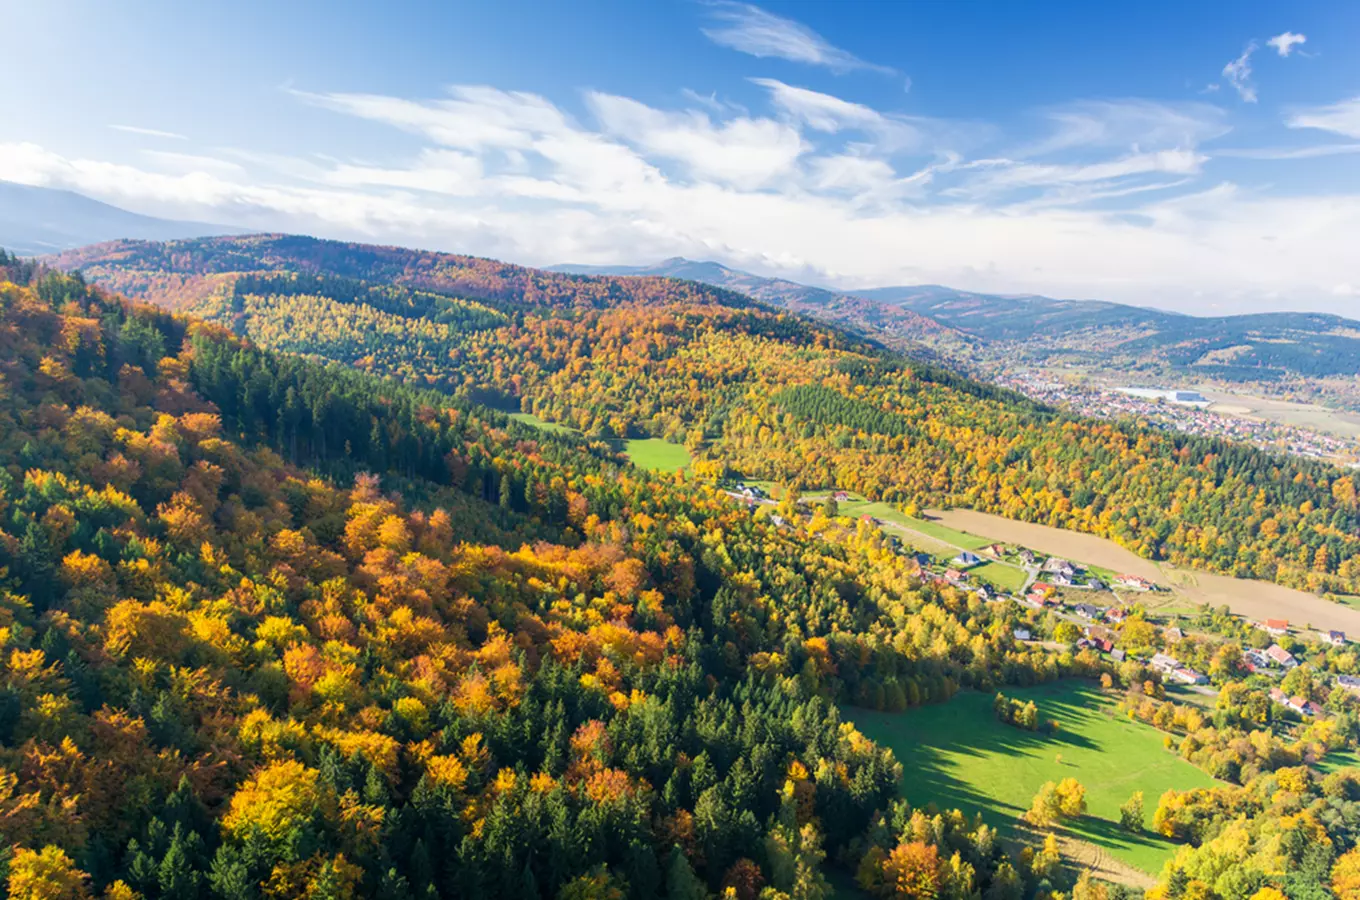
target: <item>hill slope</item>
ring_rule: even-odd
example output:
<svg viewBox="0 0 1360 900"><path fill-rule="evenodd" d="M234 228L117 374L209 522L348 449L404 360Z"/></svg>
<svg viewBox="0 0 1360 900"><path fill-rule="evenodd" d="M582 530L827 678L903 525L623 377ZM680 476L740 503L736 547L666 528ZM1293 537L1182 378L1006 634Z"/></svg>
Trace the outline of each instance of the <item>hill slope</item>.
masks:
<svg viewBox="0 0 1360 900"><path fill-rule="evenodd" d="M0 257L0 785L10 897L655 897L667 882L693 895L723 883L822 886L822 857L890 851L895 835L875 822L912 812L893 797L901 766L839 718L837 702L892 708L948 698L959 686L1096 674L1094 657L1059 659L1011 640L1012 608L972 609L962 593L920 584L911 561L852 528L791 529L749 512L709 485L648 475L580 437L542 434L477 405L333 366L257 349L219 328L111 297L77 280ZM956 812L947 839L978 844L968 869L978 888L1037 889L1038 878Z"/></svg>
<svg viewBox="0 0 1360 900"><path fill-rule="evenodd" d="M243 230L219 225L162 219L133 213L70 191L24 185L0 181L0 247L21 255L43 255L98 242L119 239L165 240L215 234L240 234Z"/></svg>
<svg viewBox="0 0 1360 900"><path fill-rule="evenodd" d="M738 271L716 263L674 258L652 266L558 266L557 270L593 274L674 276L721 286L890 341L894 335L924 345L955 365L970 366L981 359L1004 365L1018 361L1033 364L1067 359L1114 370L1137 369L1145 373L1236 382L1268 382L1286 378L1355 378L1360 371L1360 322L1329 314L1274 313L1206 318L1097 300L1061 300L1035 295L984 294L935 285L901 286L838 292Z"/></svg>
<svg viewBox="0 0 1360 900"><path fill-rule="evenodd" d="M677 257L651 266L592 267L588 266L555 266L553 271L598 275L656 276L687 279L717 286L753 297L771 305L816 318L857 332L914 355L946 358L957 362L970 356L979 342L963 332L898 304L871 301L855 294L834 291L781 279L758 276L711 262L699 262Z"/></svg>
<svg viewBox="0 0 1360 900"><path fill-rule="evenodd" d="M538 271L487 260L281 236L258 236L166 244L121 243L65 255L60 261L117 288L221 322L263 345L333 360L460 396L528 412L601 438L658 437L684 443L697 453L696 471L717 476L729 471L809 487L839 486L907 506L958 505L1095 533L1149 557L1302 587L1348 591L1360 586L1360 506L1353 477L1319 463L1275 457L1236 445L1061 415L1023 398L902 357L839 331L755 305L739 294L674 279L580 276Z"/></svg>

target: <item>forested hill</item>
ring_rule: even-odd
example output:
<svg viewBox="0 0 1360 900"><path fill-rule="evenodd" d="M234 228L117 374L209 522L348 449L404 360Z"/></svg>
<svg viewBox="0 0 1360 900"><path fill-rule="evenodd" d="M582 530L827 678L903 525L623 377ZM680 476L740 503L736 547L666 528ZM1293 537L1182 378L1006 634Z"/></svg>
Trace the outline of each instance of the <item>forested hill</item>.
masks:
<svg viewBox="0 0 1360 900"><path fill-rule="evenodd" d="M1206 378L1232 382L1270 382L1285 378L1356 377L1360 370L1360 322L1321 313L1273 313L1220 316L1190 316L1158 309L1096 300L1064 300L1035 295L985 294L932 284L838 291L743 272L715 263L673 258L651 266L558 266L557 271L604 275L668 276L691 279L745 293L774 305L857 330L915 352L929 351L966 368L981 359L1002 365L1072 360L1106 369L1162 370L1173 377Z"/></svg>
<svg viewBox="0 0 1360 900"><path fill-rule="evenodd" d="M1221 442L1060 415L1018 397L880 349L838 331L713 288L667 279L594 278L540 272L483 260L282 236L111 246L61 258L103 282L228 326L262 346L333 360L461 397L528 412L599 438L659 437L687 444L696 455L695 472L716 478L731 472L808 487L840 486L908 507L935 504L964 506L1107 536L1148 557L1301 587L1353 592L1360 587L1360 510L1354 477L1320 463L1279 457Z"/></svg>
<svg viewBox="0 0 1360 900"><path fill-rule="evenodd" d="M953 860L947 897L1022 897L1069 887L1053 853L1009 856L993 829L954 810L929 818L896 796L901 765L839 717L836 703L894 710L946 699L960 688L1020 684L1102 671L1094 653L1051 655L1012 641L1019 610L923 583L877 531L819 517L795 530L749 512L712 486L634 470L605 445L537 431L490 410L341 367L257 349L221 328L119 300L66 276L0 256L0 869L10 898L492 898L761 896L828 897L824 869L834 864L870 885L892 884L902 857Z"/></svg>
<svg viewBox="0 0 1360 900"><path fill-rule="evenodd" d="M196 301L214 287L242 273L283 273L351 279L531 307L566 306L604 308L625 303L712 302L736 308L751 305L747 296L710 286L663 277L587 277L524 267L478 257L333 241L290 235L255 235L165 242L116 241L65 252L50 259L56 268L82 271L87 277L116 291L173 308Z"/></svg>

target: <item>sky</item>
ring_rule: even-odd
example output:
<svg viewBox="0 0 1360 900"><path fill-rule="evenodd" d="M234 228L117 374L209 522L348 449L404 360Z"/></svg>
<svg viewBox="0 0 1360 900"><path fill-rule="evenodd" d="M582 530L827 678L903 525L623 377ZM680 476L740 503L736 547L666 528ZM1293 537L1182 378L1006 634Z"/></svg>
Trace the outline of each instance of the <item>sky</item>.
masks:
<svg viewBox="0 0 1360 900"><path fill-rule="evenodd" d="M1360 3L986 2L931 0L737 3L723 0L624 2L216 2L0 0L7 45L0 62L0 180L68 189L144 214L490 256L522 264L646 264L677 255L840 289L928 282L972 290L1102 299L1208 314L1285 309L1360 313Z"/></svg>

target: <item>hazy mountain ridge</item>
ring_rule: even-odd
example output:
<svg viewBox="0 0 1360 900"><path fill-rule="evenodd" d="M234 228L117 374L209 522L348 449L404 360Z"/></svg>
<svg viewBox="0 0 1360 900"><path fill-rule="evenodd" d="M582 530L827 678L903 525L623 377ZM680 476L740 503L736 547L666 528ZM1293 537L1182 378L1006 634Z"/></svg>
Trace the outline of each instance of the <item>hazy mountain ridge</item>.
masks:
<svg viewBox="0 0 1360 900"><path fill-rule="evenodd" d="M41 255L120 238L155 240L167 240L215 234L241 234L245 230L216 224L164 219L134 213L70 191L0 181L0 246L20 255Z"/></svg>
<svg viewBox="0 0 1360 900"><path fill-rule="evenodd" d="M1037 364L1066 357L1118 368L1159 366L1229 381L1272 381L1287 377L1348 377L1360 372L1360 322L1331 314L1286 312L1207 317L1104 301L1056 299L1038 295L1005 295L978 293L936 285L897 286L841 292L733 270L716 263L673 258L653 266L607 267L559 266L557 270L611 274L643 274L696 279L736 290L773 304L873 333L880 329L922 343L959 366L968 367L981 355Z"/></svg>

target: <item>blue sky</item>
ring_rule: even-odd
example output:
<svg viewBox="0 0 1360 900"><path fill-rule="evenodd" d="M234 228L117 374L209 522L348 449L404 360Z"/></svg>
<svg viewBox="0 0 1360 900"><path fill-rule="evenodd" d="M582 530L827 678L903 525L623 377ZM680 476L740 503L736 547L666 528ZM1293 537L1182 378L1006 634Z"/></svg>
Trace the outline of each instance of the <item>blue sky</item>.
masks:
<svg viewBox="0 0 1360 900"><path fill-rule="evenodd" d="M753 271L842 287L931 282L981 290L1102 298L1200 312L1315 308L1360 315L1360 3L1167 3L799 2L399 3L206 3L0 0L0 18L10 33L0 72L0 179L71 189L144 213L488 255L528 264L650 262L675 254L717 260Z"/></svg>

